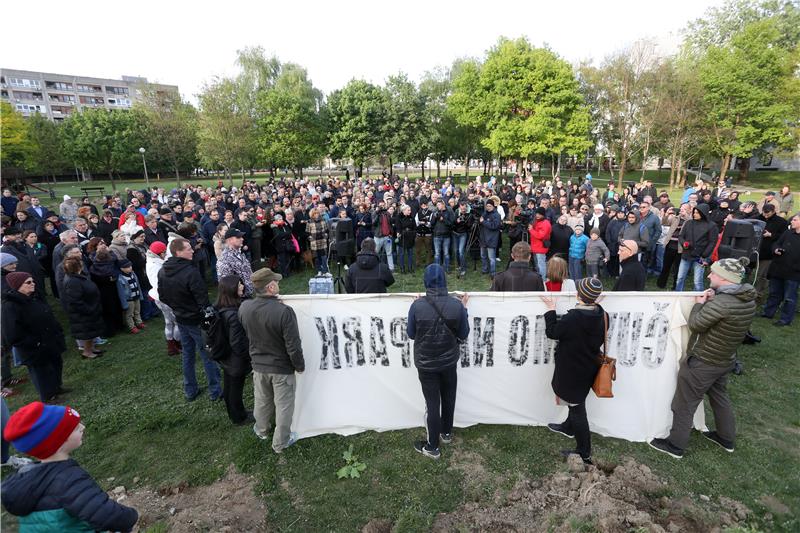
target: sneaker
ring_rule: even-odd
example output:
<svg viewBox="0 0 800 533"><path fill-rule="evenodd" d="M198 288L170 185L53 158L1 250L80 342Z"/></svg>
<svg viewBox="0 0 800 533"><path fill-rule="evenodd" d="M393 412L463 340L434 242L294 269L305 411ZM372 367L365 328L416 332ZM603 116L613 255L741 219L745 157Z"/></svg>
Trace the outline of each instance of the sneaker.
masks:
<svg viewBox="0 0 800 533"><path fill-rule="evenodd" d="M580 455L581 459L585 465L594 465L590 457L585 457L581 456L576 450L565 449L560 451L560 454L566 458L567 457L573 455Z"/></svg>
<svg viewBox="0 0 800 533"><path fill-rule="evenodd" d="M674 458L680 459L684 456L684 451L678 448L673 445L666 439L657 438L649 441L649 446L656 450L669 455Z"/></svg>
<svg viewBox="0 0 800 533"><path fill-rule="evenodd" d="M256 436L261 440L267 440L268 436L265 434L260 432L257 428L256 424L254 422L253 427L253 431Z"/></svg>
<svg viewBox="0 0 800 533"><path fill-rule="evenodd" d="M138 334L140 331L141 330L136 327L134 327L130 329L130 333L133 334Z"/></svg>
<svg viewBox="0 0 800 533"><path fill-rule="evenodd" d="M316 275L316 277L322 277L323 274L322 271L318 271Z"/></svg>
<svg viewBox="0 0 800 533"><path fill-rule="evenodd" d="M290 435L286 445L279 449L277 449L273 448L274 452L279 454L286 449L290 447L295 444L298 440L298 434L295 432L290 432Z"/></svg>
<svg viewBox="0 0 800 533"><path fill-rule="evenodd" d="M423 441L417 441L414 445L415 450L427 457L434 459L439 459L441 456L440 450L438 448L434 449L429 448L427 442Z"/></svg>
<svg viewBox="0 0 800 533"><path fill-rule="evenodd" d="M440 442L445 444L449 444L452 442L453 438L453 434L451 433L443 433L441 434L440 435Z"/></svg>
<svg viewBox="0 0 800 533"><path fill-rule="evenodd" d="M729 441L723 439L714 431L710 431L702 433L705 438L717 444L726 451L730 453L734 453L734 445Z"/></svg>
<svg viewBox="0 0 800 533"><path fill-rule="evenodd" d="M190 396L186 396L186 401L188 402L192 402L196 400L200 395L201 394L201 390L199 388L194 394Z"/></svg>
<svg viewBox="0 0 800 533"><path fill-rule="evenodd" d="M1 464L4 466L9 466L16 469L22 468L24 466L32 464L35 462L34 460L26 457L16 456L10 456L6 462Z"/></svg>
<svg viewBox="0 0 800 533"><path fill-rule="evenodd" d="M326 272L322 275L327 278L331 278L332 276L333 275L329 272Z"/></svg>
<svg viewBox="0 0 800 533"><path fill-rule="evenodd" d="M565 436L569 438L573 438L575 437L574 433L569 432L564 426L563 424L548 424L547 427L552 431L560 434Z"/></svg>
<svg viewBox="0 0 800 533"><path fill-rule="evenodd" d="M773 322L773 325L779 327L788 326L789 324L780 320Z"/></svg>

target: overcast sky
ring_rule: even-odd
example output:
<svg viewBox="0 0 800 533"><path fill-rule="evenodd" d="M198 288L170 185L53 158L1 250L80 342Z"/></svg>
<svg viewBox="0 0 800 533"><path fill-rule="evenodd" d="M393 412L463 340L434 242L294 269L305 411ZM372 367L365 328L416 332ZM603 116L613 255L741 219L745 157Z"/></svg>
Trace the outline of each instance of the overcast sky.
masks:
<svg viewBox="0 0 800 533"><path fill-rule="evenodd" d="M153 81L178 85L183 95L193 101L204 83L215 77L236 74L236 50L248 46L262 45L268 54L306 66L313 83L327 94L357 77L381 84L388 75L403 71L416 81L426 71L465 56L482 57L501 35L511 37L525 36L535 45L546 44L571 63L584 59L598 60L629 43L648 36L668 45L678 43L678 32L691 20L701 16L708 7L721 4L721 0L619 1L602 2L567 0L548 2L518 0L450 1L427 0L294 2L225 0L207 3L163 0L71 4L46 0L35 3L11 2L4 7L3 43L0 53L1 67L76 75L115 78L125 75L141 75Z"/></svg>

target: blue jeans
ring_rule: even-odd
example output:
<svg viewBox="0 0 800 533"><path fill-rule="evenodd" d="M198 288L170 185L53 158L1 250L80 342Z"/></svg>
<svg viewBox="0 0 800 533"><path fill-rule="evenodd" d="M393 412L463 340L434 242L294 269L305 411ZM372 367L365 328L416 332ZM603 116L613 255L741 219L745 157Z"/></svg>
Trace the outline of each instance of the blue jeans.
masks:
<svg viewBox="0 0 800 533"><path fill-rule="evenodd" d="M537 270L543 281L546 279L546 254L537 253L533 255Z"/></svg>
<svg viewBox="0 0 800 533"><path fill-rule="evenodd" d="M414 247L405 248L399 243L397 251L398 255L398 260L400 264L400 268L406 272L410 272L414 270Z"/></svg>
<svg viewBox="0 0 800 533"><path fill-rule="evenodd" d="M434 236L433 240L434 244L434 262L441 265L441 260L442 252L444 255L444 267L445 271L449 271L450 255L450 236Z"/></svg>
<svg viewBox="0 0 800 533"><path fill-rule="evenodd" d="M386 237L375 237L376 249L376 254L380 257L381 252L385 250L385 254L387 259L387 263L390 270L394 271L394 265L392 249L392 239L391 235Z"/></svg>
<svg viewBox="0 0 800 533"><path fill-rule="evenodd" d="M775 314L779 305L781 305L781 310L780 321L786 324L790 324L796 312L798 293L798 287L800 287L800 281L771 278L769 281L769 295L763 311L767 317L772 318Z"/></svg>
<svg viewBox="0 0 800 533"><path fill-rule="evenodd" d="M665 252L665 245L659 243L656 246L656 262L655 267L656 271L660 274L663 268L663 263Z"/></svg>
<svg viewBox="0 0 800 533"><path fill-rule="evenodd" d="M323 274L328 272L328 266L327 253L325 249L314 251L315 266L318 272L322 272Z"/></svg>
<svg viewBox="0 0 800 533"><path fill-rule="evenodd" d="M582 258L577 258L569 257L568 262L568 268L570 280L571 279L576 281L582 279L583 275Z"/></svg>
<svg viewBox="0 0 800 533"><path fill-rule="evenodd" d="M704 278L705 268L696 258L684 259L682 258L680 262L676 286L676 291L683 291L684 284L690 269L693 269L693 275L694 291L704 291Z"/></svg>
<svg viewBox="0 0 800 533"><path fill-rule="evenodd" d="M197 395L198 389L195 367L195 351L199 348L207 379L210 398L215 399L221 396L220 373L219 369L215 362L211 360L206 350L202 348L203 344L200 326L177 324L180 335L180 341L182 345L182 359L184 392L187 398L193 398Z"/></svg>
<svg viewBox="0 0 800 533"><path fill-rule="evenodd" d="M466 247L468 239L468 233L453 233L452 237L455 245L456 254L459 270L462 272L466 272L467 267L466 254Z"/></svg>
<svg viewBox="0 0 800 533"><path fill-rule="evenodd" d="M496 271L496 248L488 248L481 246L480 250L481 254L482 266L482 273L488 273L492 276L494 276Z"/></svg>

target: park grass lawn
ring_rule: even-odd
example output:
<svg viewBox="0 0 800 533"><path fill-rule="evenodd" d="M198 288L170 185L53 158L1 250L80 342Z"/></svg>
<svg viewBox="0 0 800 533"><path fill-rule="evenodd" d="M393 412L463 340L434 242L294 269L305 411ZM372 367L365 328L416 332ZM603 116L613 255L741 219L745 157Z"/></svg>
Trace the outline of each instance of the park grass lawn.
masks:
<svg viewBox="0 0 800 533"><path fill-rule="evenodd" d="M399 531L426 531L436 515L472 501L491 505L496 491L507 491L517 479L542 477L565 467L557 451L565 445L563 438L540 427L481 425L456 430L456 441L443 449L443 459L437 462L418 456L411 443L425 434L423 428L380 433L368 432L348 437L328 435L305 439L281 455L272 454L269 443L256 439L251 428L230 425L222 402L212 403L204 393L194 404L184 402L180 358L166 357L160 319L153 320L139 335L120 334L113 338L104 357L93 361L81 360L71 341L65 357L65 385L74 390L64 401L81 412L87 427L83 447L73 455L108 491L115 486L165 488L182 484L206 485L221 477L230 463L257 480L256 486L267 504L269 529L285 531L357 531L373 518L389 519ZM596 460L614 463L628 456L648 465L669 483L669 497L725 496L741 501L756 512L751 525L762 530L800 531L800 396L797 382L798 326L774 328L767 319L757 318L752 329L764 339L760 345L742 347L739 354L746 366L746 374L731 377L729 388L735 406L739 435L735 454L727 454L695 433L686 456L679 462L652 450L645 444L593 436ZM489 475L476 488L454 464L457 452L478 453ZM336 480L335 471L343 465L342 453L351 444L367 468L360 479ZM486 290L490 282L471 268L466 280L449 279L451 290ZM398 275L393 292L421 291L421 269L414 274ZM290 277L281 284L283 294L306 293L309 272ZM31 384L25 384L20 395L9 400L11 410L36 399ZM759 501L767 496L776 498L792 511L780 516ZM15 529L15 519L3 511L3 528ZM246 405L252 405L252 386L246 386ZM198 380L204 382L202 366L198 364Z"/></svg>

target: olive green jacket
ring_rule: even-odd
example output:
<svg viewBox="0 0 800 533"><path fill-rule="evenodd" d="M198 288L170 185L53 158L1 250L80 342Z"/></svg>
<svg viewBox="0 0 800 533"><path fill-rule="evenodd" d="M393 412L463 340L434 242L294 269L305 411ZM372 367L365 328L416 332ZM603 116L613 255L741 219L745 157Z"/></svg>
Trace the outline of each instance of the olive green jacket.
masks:
<svg viewBox="0 0 800 533"><path fill-rule="evenodd" d="M741 343L752 322L756 309L756 292L753 286L748 284L728 285L717 289L713 299L703 304L695 304L690 314L688 324L691 334L687 351L688 355L696 357L708 364L716 366L729 366L734 362L737 348Z"/></svg>

